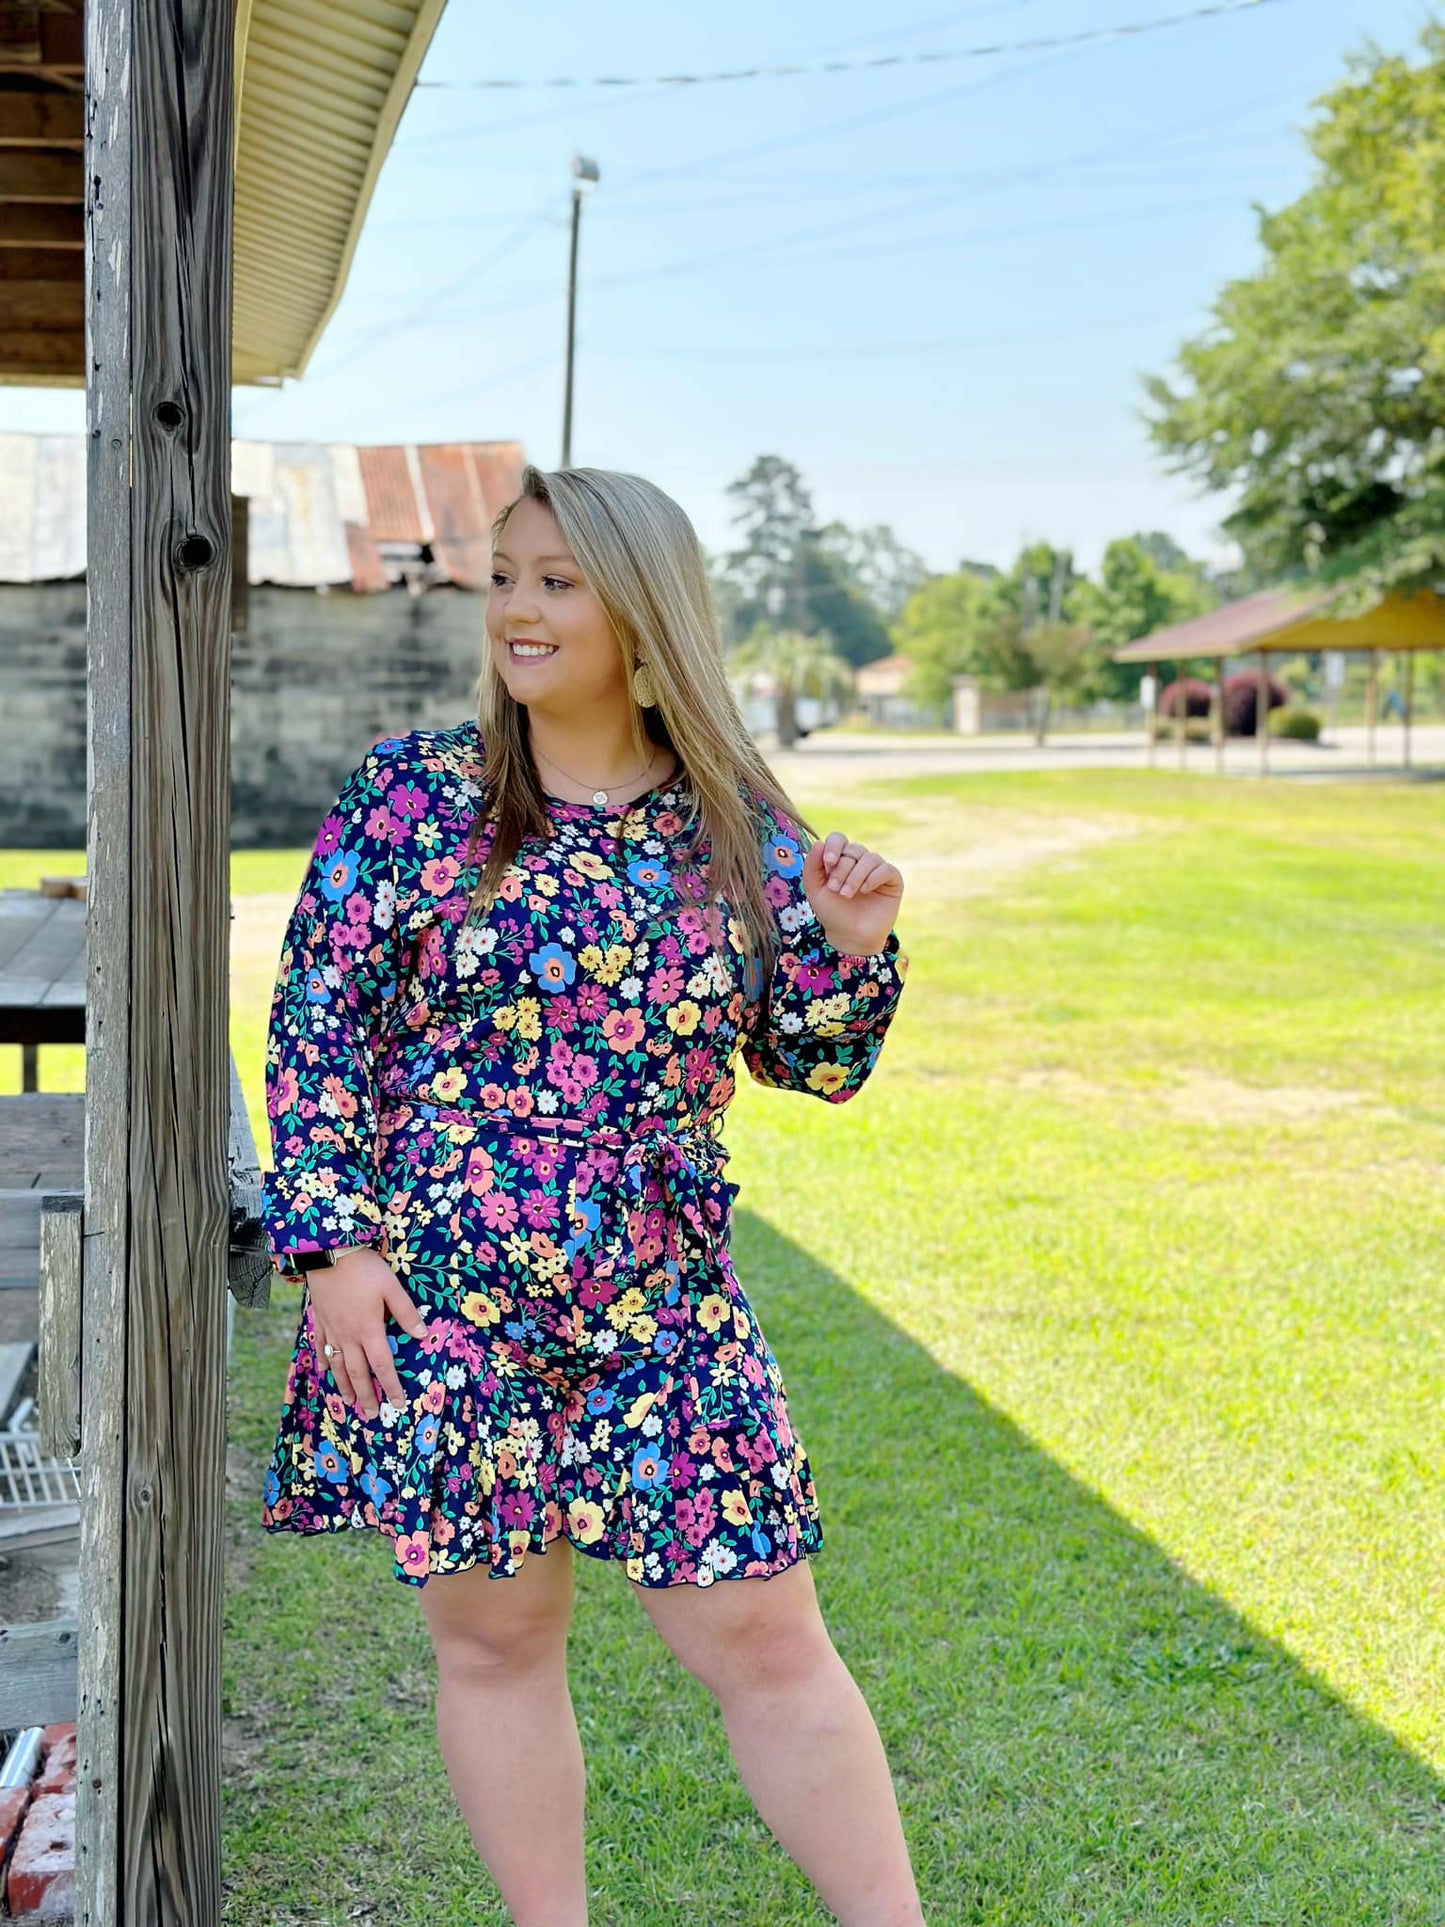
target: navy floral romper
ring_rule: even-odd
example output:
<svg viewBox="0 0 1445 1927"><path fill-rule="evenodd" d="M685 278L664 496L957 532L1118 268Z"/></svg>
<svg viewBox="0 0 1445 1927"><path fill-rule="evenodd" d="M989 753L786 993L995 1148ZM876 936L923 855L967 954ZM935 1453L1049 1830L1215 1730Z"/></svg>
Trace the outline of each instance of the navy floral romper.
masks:
<svg viewBox="0 0 1445 1927"><path fill-rule="evenodd" d="M671 859L689 835L685 777L616 808L549 800L552 835L524 843L485 916L464 920L486 847L462 864L481 795L479 730L473 721L378 742L348 778L322 826L285 937L270 1020L266 1082L274 1165L265 1182L266 1234L282 1275L305 1285L288 1252L374 1242L427 1318L422 1340L387 1322L405 1402L368 1421L341 1398L314 1346L307 1292L261 1507L269 1532L375 1528L392 1540L395 1578L414 1584L482 1562L499 1578L561 1536L648 1587L778 1573L823 1543L811 1469L788 1415L781 1372L741 1288L728 1253L733 1184L718 1130L733 1092L736 1054L758 1081L841 1102L860 1088L875 1063L907 972L895 932L874 955L840 954L824 938L802 888L797 824L769 814L761 854L779 947L767 1000L735 914L706 913L675 885Z"/></svg>

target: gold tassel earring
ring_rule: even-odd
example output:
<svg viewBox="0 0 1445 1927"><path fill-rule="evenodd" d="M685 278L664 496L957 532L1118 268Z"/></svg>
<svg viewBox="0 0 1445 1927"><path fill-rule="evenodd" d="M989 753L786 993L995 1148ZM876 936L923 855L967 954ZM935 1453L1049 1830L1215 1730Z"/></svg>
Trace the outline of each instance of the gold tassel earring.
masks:
<svg viewBox="0 0 1445 1927"><path fill-rule="evenodd" d="M632 687L634 697L639 706L646 708L656 706L657 702L656 692L652 682L648 665L644 662L639 662L634 665Z"/></svg>

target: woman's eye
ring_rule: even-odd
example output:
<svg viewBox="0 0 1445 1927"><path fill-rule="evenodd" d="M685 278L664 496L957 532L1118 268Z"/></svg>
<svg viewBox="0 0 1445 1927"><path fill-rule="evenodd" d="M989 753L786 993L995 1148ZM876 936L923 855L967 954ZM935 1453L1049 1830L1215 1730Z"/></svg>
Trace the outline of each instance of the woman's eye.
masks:
<svg viewBox="0 0 1445 1927"><path fill-rule="evenodd" d="M553 576L543 577L544 587L568 589L572 585L564 579Z"/></svg>
<svg viewBox="0 0 1445 1927"><path fill-rule="evenodd" d="M500 587L505 583L506 577L500 573L493 571L490 577L490 582L493 587Z"/></svg>

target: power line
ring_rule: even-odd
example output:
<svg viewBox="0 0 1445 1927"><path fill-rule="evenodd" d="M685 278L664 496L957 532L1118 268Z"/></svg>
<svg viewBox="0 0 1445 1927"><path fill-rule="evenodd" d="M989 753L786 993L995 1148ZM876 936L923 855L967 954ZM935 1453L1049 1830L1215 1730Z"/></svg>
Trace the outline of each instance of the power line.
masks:
<svg viewBox="0 0 1445 1927"><path fill-rule="evenodd" d="M711 366L733 364L806 363L884 359L974 351L1006 346L1041 346L1146 327L1165 327L1180 330L1197 324L1197 316L1181 319L1176 311L1166 315L1131 314L1041 330L1013 329L944 338L826 347L814 344L794 348L741 350L730 347L675 348L658 344L634 346L587 341L588 354L610 359L656 361L704 362Z"/></svg>
<svg viewBox="0 0 1445 1927"><path fill-rule="evenodd" d="M902 54L879 54L858 58L775 64L703 73L636 76L555 77L543 80L488 78L459 81L417 81L417 88L456 91L517 91L579 88L683 87L753 80L857 72L937 64L1072 47L1151 33L1194 21L1254 10L1283 0L1214 0L1209 4L1167 16L1056 35L952 49Z"/></svg>

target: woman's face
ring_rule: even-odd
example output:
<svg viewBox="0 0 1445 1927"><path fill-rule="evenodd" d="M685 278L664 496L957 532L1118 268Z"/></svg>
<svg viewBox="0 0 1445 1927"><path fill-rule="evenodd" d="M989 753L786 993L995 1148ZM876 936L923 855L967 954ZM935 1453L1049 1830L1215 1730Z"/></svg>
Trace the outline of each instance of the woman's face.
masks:
<svg viewBox="0 0 1445 1927"><path fill-rule="evenodd" d="M618 641L604 609L584 579L549 509L527 497L513 509L495 549L485 622L494 663L513 699L524 705L561 714L627 702L627 684Z"/></svg>

